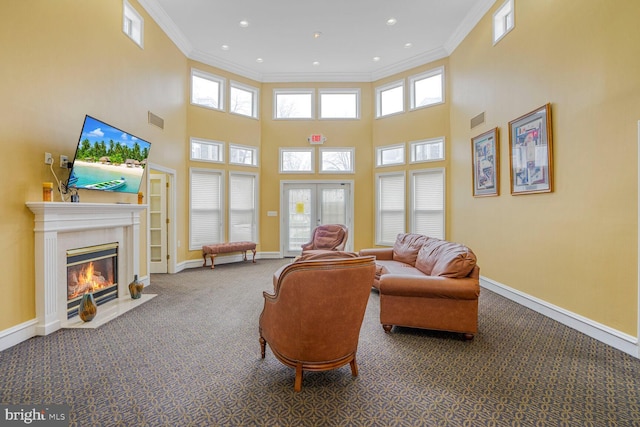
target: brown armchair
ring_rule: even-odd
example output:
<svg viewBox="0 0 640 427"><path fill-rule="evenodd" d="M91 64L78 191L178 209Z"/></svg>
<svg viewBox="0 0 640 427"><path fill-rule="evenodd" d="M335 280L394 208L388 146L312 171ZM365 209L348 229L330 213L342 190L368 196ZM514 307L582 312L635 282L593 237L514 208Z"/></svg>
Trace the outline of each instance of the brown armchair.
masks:
<svg viewBox="0 0 640 427"><path fill-rule="evenodd" d="M343 251L347 242L348 236L348 231L347 227L341 224L324 224L314 228L310 241L302 245L301 245L303 252L309 250L332 250Z"/></svg>
<svg viewBox="0 0 640 427"><path fill-rule="evenodd" d="M356 354L360 331L375 274L375 257L362 257L300 261L285 266L274 279L275 289L273 294L264 292L264 308L259 320L261 355L264 359L267 342L277 360L295 369L294 391L301 391L303 370L314 371L332 370L350 363L352 375L357 376Z"/></svg>

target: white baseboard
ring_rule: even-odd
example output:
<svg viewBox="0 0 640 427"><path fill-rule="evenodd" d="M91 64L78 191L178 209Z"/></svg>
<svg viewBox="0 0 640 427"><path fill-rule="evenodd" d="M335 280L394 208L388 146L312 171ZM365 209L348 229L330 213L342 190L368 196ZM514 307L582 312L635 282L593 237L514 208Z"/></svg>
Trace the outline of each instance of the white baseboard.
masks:
<svg viewBox="0 0 640 427"><path fill-rule="evenodd" d="M23 323L7 329L0 332L0 351L2 351L35 336L36 336L36 329L37 319L33 319Z"/></svg>
<svg viewBox="0 0 640 427"><path fill-rule="evenodd" d="M564 309L485 277L481 277L480 282L481 287L485 288L567 326L608 345L635 357L640 359L639 345L638 338L629 335Z"/></svg>

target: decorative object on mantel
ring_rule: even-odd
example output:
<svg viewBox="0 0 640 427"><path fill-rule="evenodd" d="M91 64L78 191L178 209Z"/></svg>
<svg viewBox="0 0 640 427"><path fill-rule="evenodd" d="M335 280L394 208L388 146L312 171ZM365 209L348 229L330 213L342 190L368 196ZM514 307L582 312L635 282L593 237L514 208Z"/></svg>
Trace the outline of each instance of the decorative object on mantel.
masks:
<svg viewBox="0 0 640 427"><path fill-rule="evenodd" d="M129 285L129 291L132 299L138 299L141 297L143 288L144 288L144 284L142 282L138 281L138 275L134 275L134 279Z"/></svg>
<svg viewBox="0 0 640 427"><path fill-rule="evenodd" d="M142 192L138 192L138 204L143 204L143 197L144 197Z"/></svg>
<svg viewBox="0 0 640 427"><path fill-rule="evenodd" d="M51 202L53 197L53 183L51 182L44 182L43 185L43 201L47 202Z"/></svg>
<svg viewBox="0 0 640 427"><path fill-rule="evenodd" d="M93 293L89 292L83 294L82 299L78 308L78 314L81 320L85 322L89 322L94 319L97 312L97 306L93 297Z"/></svg>

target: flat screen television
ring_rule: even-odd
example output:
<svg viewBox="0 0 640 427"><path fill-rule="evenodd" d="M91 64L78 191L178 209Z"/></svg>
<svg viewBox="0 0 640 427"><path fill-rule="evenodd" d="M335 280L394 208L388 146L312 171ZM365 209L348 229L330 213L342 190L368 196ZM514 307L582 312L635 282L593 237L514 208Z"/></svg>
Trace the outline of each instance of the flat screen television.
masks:
<svg viewBox="0 0 640 427"><path fill-rule="evenodd" d="M150 143L133 135L90 116L86 115L80 135L66 188L69 189L83 189L138 194L151 145Z"/></svg>

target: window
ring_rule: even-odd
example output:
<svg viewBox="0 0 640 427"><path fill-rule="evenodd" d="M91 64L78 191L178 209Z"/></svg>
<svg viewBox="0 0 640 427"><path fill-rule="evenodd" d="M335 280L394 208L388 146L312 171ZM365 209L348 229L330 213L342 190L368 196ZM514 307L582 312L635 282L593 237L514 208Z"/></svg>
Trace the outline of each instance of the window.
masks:
<svg viewBox="0 0 640 427"><path fill-rule="evenodd" d="M404 81L402 80L377 88L376 89L376 117L381 117L405 111L404 110Z"/></svg>
<svg viewBox="0 0 640 427"><path fill-rule="evenodd" d="M259 89L257 88L241 84L237 82L231 81L230 84L230 91L229 112L258 119Z"/></svg>
<svg viewBox="0 0 640 427"><path fill-rule="evenodd" d="M355 148L319 148L320 162L320 173L354 173L354 158Z"/></svg>
<svg viewBox="0 0 640 427"><path fill-rule="evenodd" d="M376 148L376 166L386 166L404 164L405 162L405 144L399 144L397 145L392 145L380 147Z"/></svg>
<svg viewBox="0 0 640 427"><path fill-rule="evenodd" d="M442 103L444 102L444 68L441 67L422 74L413 76L409 78L410 90L410 105L412 110L429 106Z"/></svg>
<svg viewBox="0 0 640 427"><path fill-rule="evenodd" d="M397 233L405 233L405 175L403 171L402 173L376 174L376 245L383 245L392 246L396 239Z"/></svg>
<svg viewBox="0 0 640 427"><path fill-rule="evenodd" d="M224 93L225 79L196 69L191 69L191 103L197 105L218 110L224 110Z"/></svg>
<svg viewBox="0 0 640 427"><path fill-rule="evenodd" d="M410 176L411 184L411 232L425 235L441 239L445 238L444 183L444 169L429 169L431 170L412 171Z"/></svg>
<svg viewBox="0 0 640 427"><path fill-rule="evenodd" d="M258 161L257 155L258 149L255 147L251 147L234 144L229 144L229 163L232 164L244 165L253 166L258 166Z"/></svg>
<svg viewBox="0 0 640 427"><path fill-rule="evenodd" d="M444 137L426 140L410 142L411 159L411 163L415 163L442 160L444 159Z"/></svg>
<svg viewBox="0 0 640 427"><path fill-rule="evenodd" d="M224 163L224 144L223 142L201 139L191 138L190 142L191 146L191 160L214 162L215 163Z"/></svg>
<svg viewBox="0 0 640 427"><path fill-rule="evenodd" d="M189 235L189 250L201 250L202 246L215 243L220 243L224 241L223 222L223 175L221 171L205 169L190 168Z"/></svg>
<svg viewBox="0 0 640 427"><path fill-rule="evenodd" d="M143 48L144 21L140 14L125 0L123 2L123 32L140 47Z"/></svg>
<svg viewBox="0 0 640 427"><path fill-rule="evenodd" d="M504 4L493 14L493 43L494 45L515 27L514 18L514 0L506 0Z"/></svg>
<svg viewBox="0 0 640 427"><path fill-rule="evenodd" d="M274 119L312 119L314 116L313 106L314 100L314 91L302 89L296 90L274 89Z"/></svg>
<svg viewBox="0 0 640 427"><path fill-rule="evenodd" d="M249 241L256 242L258 234L257 231L257 174L239 173L233 172L229 174L229 241Z"/></svg>
<svg viewBox="0 0 640 427"><path fill-rule="evenodd" d="M320 104L320 119L358 119L360 116L360 89L334 89L330 90L319 90Z"/></svg>
<svg viewBox="0 0 640 427"><path fill-rule="evenodd" d="M314 173L314 150L311 148L280 148L280 173Z"/></svg>

